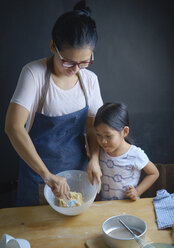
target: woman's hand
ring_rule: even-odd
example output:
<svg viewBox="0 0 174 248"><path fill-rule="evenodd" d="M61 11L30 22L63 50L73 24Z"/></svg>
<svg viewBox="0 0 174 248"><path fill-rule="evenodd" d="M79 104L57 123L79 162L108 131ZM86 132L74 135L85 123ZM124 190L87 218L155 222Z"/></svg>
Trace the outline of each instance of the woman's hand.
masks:
<svg viewBox="0 0 174 248"><path fill-rule="evenodd" d="M89 179L92 185L94 184L94 179L96 179L98 184L98 193L100 192L101 186L101 178L102 174L99 163L96 161L91 159L88 164L86 168L86 171L88 174Z"/></svg>
<svg viewBox="0 0 174 248"><path fill-rule="evenodd" d="M86 127L87 135L86 137L87 149L88 147L87 152L89 157L89 161L87 166L86 169L90 181L93 186L94 183L94 179L96 179L98 184L98 193L100 192L101 186L101 178L102 174L99 163L99 148L96 138L94 127L93 125L95 117L88 117L87 120Z"/></svg>
<svg viewBox="0 0 174 248"><path fill-rule="evenodd" d="M130 198L130 199L135 201L136 200L137 200L139 196L137 191L136 188L132 187L134 186L129 186L129 188L130 189L126 190L125 195Z"/></svg>
<svg viewBox="0 0 174 248"><path fill-rule="evenodd" d="M71 199L69 197L69 193L70 189L68 184L67 183L66 178L61 177L56 175L50 174L50 175L45 178L44 177L44 181L52 190L52 191L56 197L63 198L66 196L67 199Z"/></svg>

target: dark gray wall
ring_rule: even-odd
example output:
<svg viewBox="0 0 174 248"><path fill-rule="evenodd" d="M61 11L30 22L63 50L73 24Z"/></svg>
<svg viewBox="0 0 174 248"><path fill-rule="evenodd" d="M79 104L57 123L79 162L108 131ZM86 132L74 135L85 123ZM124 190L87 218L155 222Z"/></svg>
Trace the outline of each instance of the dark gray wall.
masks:
<svg viewBox="0 0 174 248"><path fill-rule="evenodd" d="M88 3L92 10L92 14L96 21L99 35L99 41L95 53L95 63L91 68L98 76L104 101L124 101L128 106L130 115L131 127L131 134L134 138L135 143L143 148L153 162L158 163L174 163L174 141L173 137L174 123L174 101L173 97L174 87L174 75L173 71L174 59L174 38L173 29L174 19L173 15L174 9L174 1L164 0L89 0ZM32 0L28 1L20 0L17 1L9 0L0 1L0 23L1 27L0 50L1 57L0 64L1 119L0 176L0 182L4 182L16 179L18 170L18 158L7 137L4 133L4 128L5 114L11 97L15 89L22 66L30 61L50 55L49 46L51 30L54 23L57 17L64 12L71 10L76 1L74 0Z"/></svg>

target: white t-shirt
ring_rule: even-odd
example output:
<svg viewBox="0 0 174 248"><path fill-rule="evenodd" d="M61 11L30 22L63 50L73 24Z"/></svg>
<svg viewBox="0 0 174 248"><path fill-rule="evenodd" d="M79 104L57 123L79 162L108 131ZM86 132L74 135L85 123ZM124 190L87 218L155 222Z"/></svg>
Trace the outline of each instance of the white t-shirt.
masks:
<svg viewBox="0 0 174 248"><path fill-rule="evenodd" d="M46 64L46 58L40 60L34 61L24 66L21 72L16 89L12 98L11 101L20 105L26 108L30 112L29 117L27 121L26 126L27 131L29 131L31 127L41 98L42 92L43 87L45 83L45 75L47 67ZM64 115L75 112L82 109L86 106L86 101L79 81L78 80L74 87L68 90L64 90L60 88L56 85L50 76L50 81L45 101L41 113L48 116L59 116ZM89 109L88 116L95 116L98 109L103 103L100 92L100 90L97 76L93 72L86 69L81 69L79 73L83 82L87 97Z"/></svg>
<svg viewBox="0 0 174 248"><path fill-rule="evenodd" d="M102 179L101 196L101 200L117 200L124 199L126 198L125 193L125 192L128 188L128 186L132 185L133 187L137 186L140 178L141 170L142 168L146 166L149 161L148 157L147 156L142 149L133 145L131 145L128 151L124 154L120 156L116 157L112 157L107 154L102 148L100 151L100 164L102 172Z"/></svg>

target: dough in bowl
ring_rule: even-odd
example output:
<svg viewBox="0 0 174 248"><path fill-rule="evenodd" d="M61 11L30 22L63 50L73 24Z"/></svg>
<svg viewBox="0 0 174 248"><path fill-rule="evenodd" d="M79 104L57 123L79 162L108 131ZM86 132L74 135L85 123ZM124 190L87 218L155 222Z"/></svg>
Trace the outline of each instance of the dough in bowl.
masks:
<svg viewBox="0 0 174 248"><path fill-rule="evenodd" d="M81 206L83 203L83 198L81 193L73 192L72 193L70 190L69 195L71 201L74 200L75 200L75 204L73 204L73 207ZM61 207L69 207L64 199L58 198L60 208Z"/></svg>

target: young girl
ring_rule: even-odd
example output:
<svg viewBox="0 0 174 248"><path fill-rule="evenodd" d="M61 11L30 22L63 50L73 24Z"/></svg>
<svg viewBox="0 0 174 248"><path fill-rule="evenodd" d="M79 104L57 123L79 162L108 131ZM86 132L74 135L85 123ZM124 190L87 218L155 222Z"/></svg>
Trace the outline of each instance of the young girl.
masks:
<svg viewBox="0 0 174 248"><path fill-rule="evenodd" d="M155 165L149 160L147 156L141 148L131 145L128 139L129 129L129 118L127 108L124 104L120 103L105 103L97 112L94 124L97 140L97 141L101 148L100 153L100 164L102 172L101 200L116 200L120 199L129 198L132 200L136 200L143 193L156 181L159 176L159 173ZM138 184L140 178L141 168L145 171L146 175L144 179Z"/></svg>

